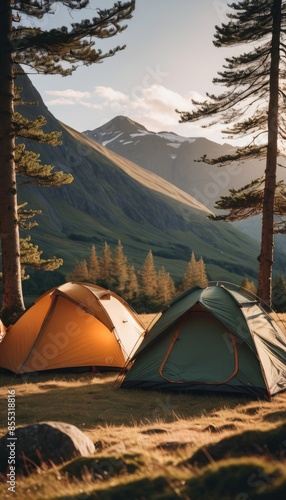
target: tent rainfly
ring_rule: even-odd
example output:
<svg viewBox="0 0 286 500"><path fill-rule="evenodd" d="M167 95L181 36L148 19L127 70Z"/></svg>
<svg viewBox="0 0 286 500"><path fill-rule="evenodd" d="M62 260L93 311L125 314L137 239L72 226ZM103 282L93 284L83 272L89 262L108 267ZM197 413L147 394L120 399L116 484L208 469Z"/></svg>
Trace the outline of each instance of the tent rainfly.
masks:
<svg viewBox="0 0 286 500"><path fill-rule="evenodd" d="M136 388L177 391L214 391L230 393L240 393L260 398L268 398L286 388L286 336L261 305L257 297L232 285L218 284L204 288L195 287L179 295L164 309L160 318L152 326L131 359L132 364L121 384L121 388Z"/></svg>
<svg viewBox="0 0 286 500"><path fill-rule="evenodd" d="M25 373L46 370L79 367L107 367L111 369L119 369L124 366L135 345L141 341L144 328L139 318L130 306L116 294L101 287L88 283L75 283L69 282L47 292L37 299L33 305L23 314L15 324L8 327L0 346L0 367L10 370L15 373Z"/></svg>

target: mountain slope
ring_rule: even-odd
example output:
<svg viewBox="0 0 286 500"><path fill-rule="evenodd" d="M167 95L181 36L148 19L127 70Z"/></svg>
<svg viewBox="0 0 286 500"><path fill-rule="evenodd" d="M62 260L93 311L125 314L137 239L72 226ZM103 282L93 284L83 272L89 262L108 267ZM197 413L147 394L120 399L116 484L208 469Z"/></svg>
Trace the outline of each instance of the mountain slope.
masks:
<svg viewBox="0 0 286 500"><path fill-rule="evenodd" d="M43 103L40 96L27 77L22 77L17 82L23 89L23 98L27 101L37 101L39 106L21 106L16 109L23 114L31 118L43 114L48 122L46 130L62 130L62 145L54 148L46 145L26 143L28 148L40 153L43 163L52 163L56 168L73 174L75 179L71 185L54 188L41 188L29 185L19 185L19 202L29 201L29 208L40 208L44 213L38 217L40 226L30 231L34 243L44 250L43 259L55 255L64 258L63 274L69 272L77 260L88 259L92 242L100 251L105 240L114 248L120 238L129 262L139 269L148 251L152 249L157 267L164 265L176 281L180 280L193 250L198 257L202 256L206 264L209 279L240 282L243 275L255 280L257 269L257 256L259 252L259 244L225 222L214 223L207 219L208 210L189 195L166 181L112 152L56 120Z"/></svg>

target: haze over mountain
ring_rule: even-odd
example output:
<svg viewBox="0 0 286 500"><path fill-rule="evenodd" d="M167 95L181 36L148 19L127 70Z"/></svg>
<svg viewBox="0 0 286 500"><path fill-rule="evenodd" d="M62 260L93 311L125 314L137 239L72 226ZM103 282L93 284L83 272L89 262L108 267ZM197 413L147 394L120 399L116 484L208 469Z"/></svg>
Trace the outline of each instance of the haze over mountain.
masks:
<svg viewBox="0 0 286 500"><path fill-rule="evenodd" d="M77 260L88 259L93 242L100 251L105 240L114 248L120 238L129 262L138 269L151 248L157 267L164 266L176 281L181 279L193 250L198 258L202 256L205 262L209 279L239 282L245 276L251 279L256 279L259 244L229 224L222 222L211 222L207 217L209 210L190 195L151 172L122 157L62 123L58 122L43 103L40 96L26 75L18 79L17 84L23 88L22 96L25 101L38 102L37 106L32 105L17 107L17 111L30 118L42 115L47 119L46 131L57 130L62 131L62 145L55 147L27 142L27 148L41 154L42 163L53 164L56 169L72 173L75 179L72 184L55 188L46 188L33 186L26 184L19 185L19 202L29 201L28 208L42 209L43 214L38 217L39 227L31 230L32 241L44 250L43 259L55 255L64 259L61 278L72 269ZM283 258L276 259L277 266L283 266Z"/></svg>

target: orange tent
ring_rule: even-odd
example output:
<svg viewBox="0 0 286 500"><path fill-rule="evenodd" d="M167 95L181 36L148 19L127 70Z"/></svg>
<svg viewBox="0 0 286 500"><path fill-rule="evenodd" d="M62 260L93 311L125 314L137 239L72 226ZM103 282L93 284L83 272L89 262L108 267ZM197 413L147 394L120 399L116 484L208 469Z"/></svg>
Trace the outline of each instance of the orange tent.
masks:
<svg viewBox="0 0 286 500"><path fill-rule="evenodd" d="M47 292L36 300L34 304L23 314L15 324L8 327L0 346L0 367L8 369L16 373L23 373L54 369L89 366L119 368L124 366L134 347L139 345L143 337L144 328L139 318L130 306L121 298L113 292L89 283L75 283L69 282Z"/></svg>

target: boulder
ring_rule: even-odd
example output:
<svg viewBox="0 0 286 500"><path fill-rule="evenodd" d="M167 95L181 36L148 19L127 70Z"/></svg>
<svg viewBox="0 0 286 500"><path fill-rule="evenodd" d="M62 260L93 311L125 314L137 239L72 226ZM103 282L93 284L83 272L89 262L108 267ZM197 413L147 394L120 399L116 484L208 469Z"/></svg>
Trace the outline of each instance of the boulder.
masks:
<svg viewBox="0 0 286 500"><path fill-rule="evenodd" d="M13 437L9 432L0 439L0 473L6 476L14 465L16 474L28 474L43 465L48 466L57 465L77 457L84 457L89 456L95 453L95 447L92 441L79 429L75 426L67 423L61 422L48 421L17 428L15 429Z"/></svg>

